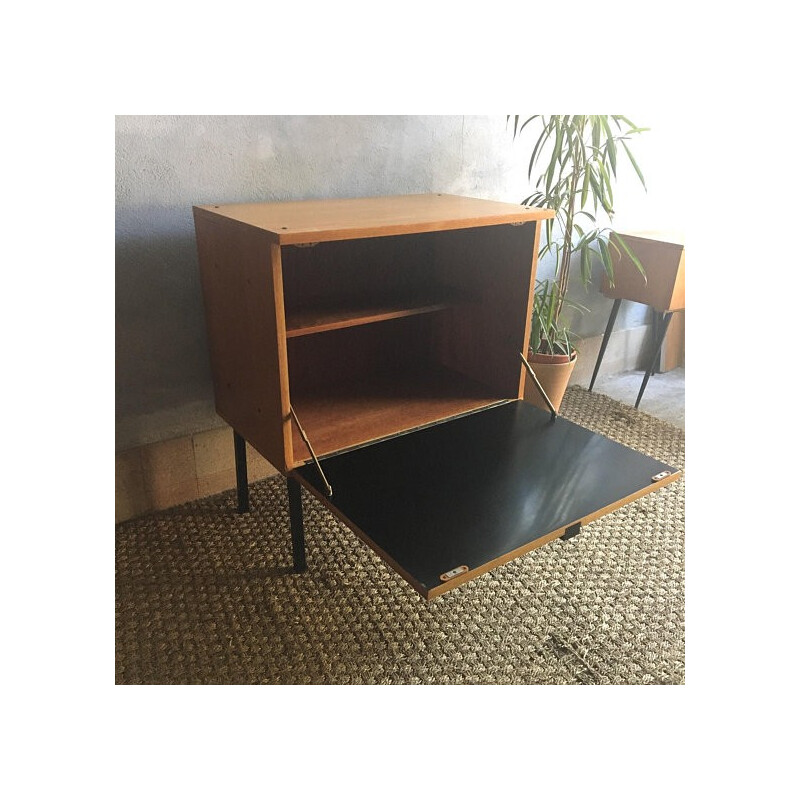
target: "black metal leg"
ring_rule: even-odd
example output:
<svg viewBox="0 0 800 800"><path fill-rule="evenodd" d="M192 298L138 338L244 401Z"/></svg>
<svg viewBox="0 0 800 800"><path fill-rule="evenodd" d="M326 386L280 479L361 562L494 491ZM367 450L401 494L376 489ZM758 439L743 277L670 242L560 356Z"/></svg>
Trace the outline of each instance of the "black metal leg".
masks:
<svg viewBox="0 0 800 800"><path fill-rule="evenodd" d="M292 539L292 545L294 568L294 573L303 573L306 569L306 561L301 489L300 484L291 477L287 477L287 486L289 502L290 523Z"/></svg>
<svg viewBox="0 0 800 800"><path fill-rule="evenodd" d="M615 299L604 335L589 387L589 391L591 391L595 382L602 361L612 332L619 309L621 303L621 299Z"/></svg>
<svg viewBox="0 0 800 800"><path fill-rule="evenodd" d="M673 312L664 312L657 323L656 330L656 341L654 346L654 350L650 365L644 376L635 405L638 408L648 382L651 375L654 371L659 358L661 347L671 320Z"/></svg>
<svg viewBox="0 0 800 800"><path fill-rule="evenodd" d="M247 475L246 444L244 438L234 430L234 443L235 463L238 509L238 513L244 513L249 511L249 492Z"/></svg>

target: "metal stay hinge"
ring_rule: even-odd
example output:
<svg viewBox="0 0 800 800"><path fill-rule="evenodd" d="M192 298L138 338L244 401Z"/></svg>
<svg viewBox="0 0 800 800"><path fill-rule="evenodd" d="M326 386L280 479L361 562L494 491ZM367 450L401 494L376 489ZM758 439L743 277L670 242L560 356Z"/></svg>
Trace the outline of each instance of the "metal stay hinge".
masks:
<svg viewBox="0 0 800 800"><path fill-rule="evenodd" d="M296 424L303 440L312 456L313 461L325 487L325 491L328 497L332 497L333 490L324 473L311 444L293 408L290 405L290 413Z"/></svg>
<svg viewBox="0 0 800 800"><path fill-rule="evenodd" d="M513 226L522 226L533 220L519 220L521 221L510 222L509 224Z"/></svg>
<svg viewBox="0 0 800 800"><path fill-rule="evenodd" d="M522 353L519 353L520 357L528 373L542 397L545 401L551 413L551 421L553 421L557 418L557 413L551 401L542 386L529 363Z"/></svg>
<svg viewBox="0 0 800 800"><path fill-rule="evenodd" d="M320 243L318 242L310 242L306 243L297 243L293 246L300 248L312 248L318 245Z"/></svg>

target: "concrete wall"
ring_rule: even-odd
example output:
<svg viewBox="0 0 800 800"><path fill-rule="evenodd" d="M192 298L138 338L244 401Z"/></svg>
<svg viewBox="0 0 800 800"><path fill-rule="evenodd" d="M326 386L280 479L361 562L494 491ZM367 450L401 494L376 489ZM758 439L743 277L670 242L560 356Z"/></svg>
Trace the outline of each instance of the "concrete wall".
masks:
<svg viewBox="0 0 800 800"><path fill-rule="evenodd" d="M531 141L513 141L503 115L489 116L119 116L116 125L116 367L117 451L222 426L214 411L191 209L194 204L443 192L519 203L528 193L526 173ZM594 336L603 331L610 302L593 293L580 300L598 311L574 323L582 336ZM621 330L639 328L647 321L645 308L625 303L617 325ZM540 274L546 276L549 266L543 263Z"/></svg>

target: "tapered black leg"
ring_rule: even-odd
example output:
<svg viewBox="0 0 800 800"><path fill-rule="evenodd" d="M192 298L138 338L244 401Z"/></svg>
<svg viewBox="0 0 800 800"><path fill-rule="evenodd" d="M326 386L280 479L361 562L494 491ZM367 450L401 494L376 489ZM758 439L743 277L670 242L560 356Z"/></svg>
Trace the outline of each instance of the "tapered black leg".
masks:
<svg viewBox="0 0 800 800"><path fill-rule="evenodd" d="M615 322L622 299L615 299L604 335L589 387L590 392L592 389L599 371L600 365L603 359Z"/></svg>
<svg viewBox="0 0 800 800"><path fill-rule="evenodd" d="M238 512L244 513L249 511L249 492L247 475L246 444L244 438L234 430L234 442L235 464L237 492Z"/></svg>
<svg viewBox="0 0 800 800"><path fill-rule="evenodd" d="M306 561L301 489L300 484L291 477L287 477L287 486L289 502L290 523L292 538L292 545L294 568L294 573L303 573L306 569Z"/></svg>
<svg viewBox="0 0 800 800"><path fill-rule="evenodd" d="M648 382L651 375L655 370L660 354L661 347L671 320L673 312L665 312L657 322L656 327L656 339L653 354L650 365L644 376L635 405L638 408Z"/></svg>

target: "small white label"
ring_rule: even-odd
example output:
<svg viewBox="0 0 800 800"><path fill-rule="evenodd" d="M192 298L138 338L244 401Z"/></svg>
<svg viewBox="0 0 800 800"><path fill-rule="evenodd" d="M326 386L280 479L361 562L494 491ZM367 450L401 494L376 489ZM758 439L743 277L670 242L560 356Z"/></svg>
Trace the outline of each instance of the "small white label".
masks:
<svg viewBox="0 0 800 800"><path fill-rule="evenodd" d="M652 482L656 482L672 474L668 471L663 471L653 476L651 480Z"/></svg>
<svg viewBox="0 0 800 800"><path fill-rule="evenodd" d="M469 570L468 569L467 565L463 565L444 573L440 576L440 580L444 582L449 580Z"/></svg>

